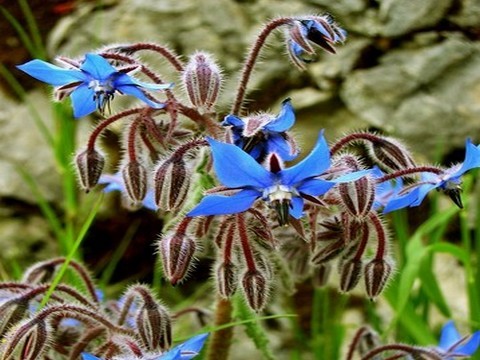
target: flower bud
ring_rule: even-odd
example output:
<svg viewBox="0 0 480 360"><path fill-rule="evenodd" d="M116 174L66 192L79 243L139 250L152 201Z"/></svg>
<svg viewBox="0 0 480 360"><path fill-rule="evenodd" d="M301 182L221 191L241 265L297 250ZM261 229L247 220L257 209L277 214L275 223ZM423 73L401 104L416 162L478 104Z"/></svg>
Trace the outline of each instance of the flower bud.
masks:
<svg viewBox="0 0 480 360"><path fill-rule="evenodd" d="M16 352L19 352L16 358L24 360L35 360L41 358L49 341L49 332L45 321L35 318L11 329L10 333L3 338L5 341L2 345L2 359L11 359Z"/></svg>
<svg viewBox="0 0 480 360"><path fill-rule="evenodd" d="M147 175L147 171L145 167L141 164L136 161L132 161L127 163L122 170L122 174L125 186L126 193L131 200L135 203L140 203L145 197L147 190L147 182L148 184Z"/></svg>
<svg viewBox="0 0 480 360"><path fill-rule="evenodd" d="M164 350L169 348L172 342L172 333L171 318L166 308L153 301L147 301L138 310L136 318L136 328L138 329L138 333L144 345L149 351Z"/></svg>
<svg viewBox="0 0 480 360"><path fill-rule="evenodd" d="M154 184L154 189L155 201L158 207L163 210L170 211L179 210L184 204L190 184L190 177L187 171L185 161L181 158L176 158L174 157L162 163L155 171Z"/></svg>
<svg viewBox="0 0 480 360"><path fill-rule="evenodd" d="M342 183L338 185L340 197L345 208L352 216L362 218L366 216L370 211L372 207L375 196L375 181L369 176L365 176L355 181L346 183Z"/></svg>
<svg viewBox="0 0 480 360"><path fill-rule="evenodd" d="M266 301L268 297L268 293L267 282L265 277L260 271L254 270L248 270L243 276L242 283L243 291L245 295L247 301L250 307L255 311L261 311L266 304Z"/></svg>
<svg viewBox="0 0 480 360"><path fill-rule="evenodd" d="M81 187L87 192L97 184L104 167L105 161L104 157L100 153L94 149L88 149L76 155L75 160L76 167Z"/></svg>
<svg viewBox="0 0 480 360"><path fill-rule="evenodd" d="M392 272L392 264L384 259L374 259L366 264L364 270L365 286L367 294L370 299L376 298L383 290Z"/></svg>
<svg viewBox="0 0 480 360"><path fill-rule="evenodd" d="M171 283L173 285L175 285L184 278L188 271L192 261L196 246L195 241L182 232L169 233L162 239L158 242L161 257L164 275Z"/></svg>
<svg viewBox="0 0 480 360"><path fill-rule="evenodd" d="M311 261L314 265L318 265L327 263L335 258L343 252L345 248L345 243L343 239L334 242L327 245L328 246L323 246L315 252L313 256Z"/></svg>
<svg viewBox="0 0 480 360"><path fill-rule="evenodd" d="M323 287L327 284L331 271L332 267L331 264L325 263L327 264L319 264L321 265L315 267L313 271L313 285L317 287Z"/></svg>
<svg viewBox="0 0 480 360"><path fill-rule="evenodd" d="M222 80L221 71L209 54L202 52L198 52L191 56L188 63L185 68L182 78L184 86L190 101L193 106L209 111L216 103L221 85Z"/></svg>
<svg viewBox="0 0 480 360"><path fill-rule="evenodd" d="M7 332L10 327L20 321L27 312L28 308L28 301L21 298L15 298L9 299L0 303L0 338Z"/></svg>
<svg viewBox="0 0 480 360"><path fill-rule="evenodd" d="M415 163L408 149L397 140L389 137L378 137L375 142L368 142L368 150L370 155L381 167L390 171L395 171L407 168L415 167Z"/></svg>
<svg viewBox="0 0 480 360"><path fill-rule="evenodd" d="M342 292L348 292L352 290L358 283L361 277L361 272L363 264L361 260L352 259L343 263L340 270L340 288Z"/></svg>
<svg viewBox="0 0 480 360"><path fill-rule="evenodd" d="M234 263L230 262L220 262L217 266L215 272L215 277L216 281L217 289L220 295L225 298L229 298L236 292L238 281L238 268Z"/></svg>

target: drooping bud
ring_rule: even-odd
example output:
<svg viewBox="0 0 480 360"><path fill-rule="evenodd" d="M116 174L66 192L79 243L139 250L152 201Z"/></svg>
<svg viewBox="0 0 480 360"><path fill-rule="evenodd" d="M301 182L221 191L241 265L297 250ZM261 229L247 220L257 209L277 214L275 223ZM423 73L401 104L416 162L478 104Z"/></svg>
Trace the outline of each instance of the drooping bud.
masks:
<svg viewBox="0 0 480 360"><path fill-rule="evenodd" d="M364 272L365 287L367 294L370 299L376 298L383 290L392 272L392 263L384 259L374 259L365 265Z"/></svg>
<svg viewBox="0 0 480 360"><path fill-rule="evenodd" d="M236 291L238 283L238 268L234 263L230 262L221 262L216 266L215 273L215 278L218 292L222 297L226 298L230 298Z"/></svg>
<svg viewBox="0 0 480 360"><path fill-rule="evenodd" d="M76 155L75 161L77 172L82 189L88 192L97 184L104 167L105 161L104 156L94 149L88 149L81 152Z"/></svg>
<svg viewBox="0 0 480 360"><path fill-rule="evenodd" d="M170 281L172 285L175 285L185 277L191 265L196 246L195 241L184 233L179 231L167 234L158 242L158 244L162 262L164 276Z"/></svg>
<svg viewBox="0 0 480 360"><path fill-rule="evenodd" d="M262 310L266 304L268 296L268 290L266 277L259 271L253 270L248 270L243 276L242 282L242 286L245 297L249 305L253 310L258 312Z"/></svg>
<svg viewBox="0 0 480 360"><path fill-rule="evenodd" d="M352 182L342 183L338 185L339 194L343 204L348 213L355 217L362 218L366 216L371 211L375 195L375 181L368 175Z"/></svg>
<svg viewBox="0 0 480 360"><path fill-rule="evenodd" d="M331 272L332 266L331 264L327 263L325 264L319 264L321 265L315 267L313 271L313 275L312 277L313 281L313 285L317 287L324 287L327 283Z"/></svg>
<svg viewBox="0 0 480 360"><path fill-rule="evenodd" d="M0 303L0 319L2 319L0 322L0 338L7 332L10 327L20 321L27 312L28 308L28 301L21 298L15 298L9 299Z"/></svg>
<svg viewBox="0 0 480 360"><path fill-rule="evenodd" d="M132 161L127 163L122 170L122 175L125 185L126 193L131 200L135 203L140 203L145 197L147 190L148 177L148 173L146 169L143 165L136 161Z"/></svg>
<svg viewBox="0 0 480 360"><path fill-rule="evenodd" d="M218 66L209 54L204 52L196 52L190 59L184 70L182 78L184 86L190 101L195 107L210 111L212 107L216 104L221 86L222 80L221 72Z"/></svg>
<svg viewBox="0 0 480 360"><path fill-rule="evenodd" d="M392 172L407 168L411 168L416 166L409 150L404 145L394 138L379 136L377 137L374 142L368 142L367 144L369 153L373 160L382 168Z"/></svg>
<svg viewBox="0 0 480 360"><path fill-rule="evenodd" d="M25 360L34 360L42 357L43 354L49 341L49 330L44 320L32 319L18 326L11 328L10 333L4 337L5 341L2 345L2 359L12 359L14 354L18 352L17 357L14 358Z"/></svg>
<svg viewBox="0 0 480 360"><path fill-rule="evenodd" d="M172 342L172 331L171 318L166 308L159 304L153 301L146 301L139 309L136 316L136 328L138 329L138 333L144 345L149 351L164 350L169 348Z"/></svg>
<svg viewBox="0 0 480 360"><path fill-rule="evenodd" d="M342 263L340 270L340 290L343 292L348 292L352 290L358 283L361 277L362 273L362 268L363 264L361 260L353 259Z"/></svg>
<svg viewBox="0 0 480 360"><path fill-rule="evenodd" d="M186 162L181 158L177 157L173 157L160 164L155 171L154 184L154 189L155 201L158 207L163 210L170 211L179 210L184 204L190 184L190 177L187 171Z"/></svg>
<svg viewBox="0 0 480 360"><path fill-rule="evenodd" d="M326 246L322 246L316 250L312 257L311 262L315 265L319 265L327 263L332 260L338 256L344 251L345 247L345 242L343 238L332 243L330 243Z"/></svg>

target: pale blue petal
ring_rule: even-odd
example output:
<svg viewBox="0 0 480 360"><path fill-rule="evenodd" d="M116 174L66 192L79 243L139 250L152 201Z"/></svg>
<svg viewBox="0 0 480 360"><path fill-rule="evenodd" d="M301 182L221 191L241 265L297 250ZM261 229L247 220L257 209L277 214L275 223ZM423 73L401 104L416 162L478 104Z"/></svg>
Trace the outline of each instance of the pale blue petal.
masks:
<svg viewBox="0 0 480 360"><path fill-rule="evenodd" d="M478 331L471 335L471 336L466 343L461 345L457 347L455 347L454 352L457 353L467 355L472 355L476 352L480 345L480 331Z"/></svg>
<svg viewBox="0 0 480 360"><path fill-rule="evenodd" d="M339 177L332 180L330 181L337 183L343 183L355 181L367 175L372 174L373 170L371 169L365 169L367 170L363 170L357 171L340 176Z"/></svg>
<svg viewBox="0 0 480 360"><path fill-rule="evenodd" d="M101 56L97 54L91 53L87 53L85 56L85 60L81 66L81 70L88 74L93 78L99 80L105 80L112 76L114 73L118 72L106 59Z"/></svg>
<svg viewBox="0 0 480 360"><path fill-rule="evenodd" d="M285 99L282 104L282 108L278 116L273 120L266 125L265 128L267 131L276 132L284 132L290 129L294 125L295 121L295 115L293 107L292 107L290 99Z"/></svg>
<svg viewBox="0 0 480 360"><path fill-rule="evenodd" d="M102 359L87 353L82 353L82 360L102 360Z"/></svg>
<svg viewBox="0 0 480 360"><path fill-rule="evenodd" d="M158 209L157 205L156 204L154 196L154 192L152 190L148 190L150 191L147 191L146 195L142 202L143 207L148 208L146 209L152 210L154 211Z"/></svg>
<svg viewBox="0 0 480 360"><path fill-rule="evenodd" d="M330 152L322 130L315 146L308 156L306 157L300 162L294 166L283 170L279 173L282 180L282 184L289 186L293 186L308 178L320 175L327 169L330 167Z"/></svg>
<svg viewBox="0 0 480 360"><path fill-rule="evenodd" d="M77 82L82 82L86 81L86 76L80 70L66 69L62 68L51 64L41 60L36 59L16 67L19 69L38 80L39 80L54 86L61 86Z"/></svg>
<svg viewBox="0 0 480 360"><path fill-rule="evenodd" d="M297 219L301 218L303 215L304 200L300 197L293 197L291 200L290 208L289 210L289 214L293 217Z"/></svg>
<svg viewBox="0 0 480 360"><path fill-rule="evenodd" d="M456 328L453 321L450 320L443 326L440 337L440 341L438 347L443 350L445 351L449 350L452 345L453 345L461 339L461 337Z"/></svg>
<svg viewBox="0 0 480 360"><path fill-rule="evenodd" d="M480 145L476 146L471 143L470 139L467 139L466 144L466 150L465 159L460 169L453 174L452 177L453 178L459 177L469 170L475 168L480 167Z"/></svg>
<svg viewBox="0 0 480 360"><path fill-rule="evenodd" d="M309 30L313 28L314 29L320 32L321 34L329 39L332 39L332 37L331 33L326 30L323 25L315 21L309 21L309 24L306 26L310 29Z"/></svg>
<svg viewBox="0 0 480 360"><path fill-rule="evenodd" d="M141 90L135 85L121 85L123 86L118 86L116 89L122 93L125 94L133 96L141 100L153 108L158 109L165 107L165 103L158 103L153 101L146 97L142 90Z"/></svg>
<svg viewBox="0 0 480 360"><path fill-rule="evenodd" d="M163 90L170 89L175 85L172 83L159 84L151 83L145 83L137 80L124 73L119 73L115 75L114 84L115 89L120 86L129 85L135 85L144 88L148 90Z"/></svg>
<svg viewBox="0 0 480 360"><path fill-rule="evenodd" d="M154 359L155 360L178 360L182 359L181 356L181 350L178 348L174 348L172 349L166 353L162 354L161 356Z"/></svg>
<svg viewBox="0 0 480 360"><path fill-rule="evenodd" d="M204 333L206 334L201 334L193 337L189 339L183 343L177 346L181 351L181 360L187 360L191 359L200 353L205 343L205 342L209 335L208 333Z"/></svg>
<svg viewBox="0 0 480 360"><path fill-rule="evenodd" d="M79 118L88 115L96 110L97 105L93 98L94 96L94 92L92 89L88 88L87 84L82 84L73 91L70 96L74 112L74 117Z"/></svg>
<svg viewBox="0 0 480 360"><path fill-rule="evenodd" d="M243 129L243 128L245 124L243 120L235 115L230 114L226 116L225 116L224 120L222 123L223 126L231 126L238 127Z"/></svg>
<svg viewBox="0 0 480 360"><path fill-rule="evenodd" d="M438 187L439 184L423 184L425 185L421 185L418 187L418 191L416 196L416 200L412 202L410 206L412 207L419 206L430 191Z"/></svg>
<svg viewBox="0 0 480 360"><path fill-rule="evenodd" d="M186 215L191 217L196 216L223 215L238 213L245 211L251 207L257 198L258 198L262 195L259 191L253 190L243 190L231 196L217 195L206 195L197 206Z"/></svg>
<svg viewBox="0 0 480 360"><path fill-rule="evenodd" d="M102 174L99 179L98 183L101 184L107 184L107 186L102 191L106 193L114 191L119 191L124 192L125 190L123 180L120 173L118 172L114 174Z"/></svg>
<svg viewBox="0 0 480 360"><path fill-rule="evenodd" d="M274 152L278 154L282 160L286 161L290 161L296 158L299 152L294 152L291 146L285 139L282 135L278 134L270 134L270 135L267 141L267 153L271 153Z"/></svg>
<svg viewBox="0 0 480 360"><path fill-rule="evenodd" d="M213 163L216 174L221 183L226 186L231 188L252 187L263 189L273 185L273 174L266 170L258 163L251 156L235 145L223 143L207 137L207 139L210 145L213 157Z"/></svg>
<svg viewBox="0 0 480 360"><path fill-rule="evenodd" d="M397 196L393 196L391 200L387 203L383 211L383 213L387 213L407 207L417 200L418 196L418 188L416 188L404 195Z"/></svg>
<svg viewBox="0 0 480 360"><path fill-rule="evenodd" d="M323 195L335 185L335 182L328 181L321 179L314 179L316 178L307 180L297 187L297 190L301 193L308 195L315 196Z"/></svg>

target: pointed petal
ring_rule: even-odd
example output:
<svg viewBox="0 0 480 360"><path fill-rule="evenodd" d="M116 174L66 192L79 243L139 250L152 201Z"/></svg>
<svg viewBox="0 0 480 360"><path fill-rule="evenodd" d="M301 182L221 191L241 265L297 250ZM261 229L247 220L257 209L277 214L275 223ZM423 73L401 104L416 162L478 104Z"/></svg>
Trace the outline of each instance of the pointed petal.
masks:
<svg viewBox="0 0 480 360"><path fill-rule="evenodd" d="M289 214L296 219L302 218L303 214L304 200L300 197L293 197L291 201L290 207Z"/></svg>
<svg viewBox="0 0 480 360"><path fill-rule="evenodd" d="M416 197L416 199L410 204L410 208L411 207L419 206L430 191L438 187L439 184L435 185L436 184L425 184L418 187L418 191Z"/></svg>
<svg viewBox="0 0 480 360"><path fill-rule="evenodd" d="M159 84L151 83L147 83L139 81L135 79L124 73L118 73L115 78L114 83L114 87L118 88L117 87L125 85L136 85L136 86L144 88L148 90L163 90L172 88L175 85L172 83Z"/></svg>
<svg viewBox="0 0 480 360"><path fill-rule="evenodd" d="M186 215L191 217L196 216L222 215L238 213L245 211L251 207L257 198L261 196L261 193L255 190L243 190L231 196L215 195L206 195L197 206Z"/></svg>
<svg viewBox="0 0 480 360"><path fill-rule="evenodd" d="M223 126L227 126L230 125L236 127L243 128L245 124L243 120L235 115L230 114L226 116L225 116L224 120L222 123Z"/></svg>
<svg viewBox="0 0 480 360"><path fill-rule="evenodd" d="M135 85L123 85L117 87L117 90L124 94L133 96L141 100L147 104L151 107L156 109L160 109L165 107L165 103L158 103L151 100Z"/></svg>
<svg viewBox="0 0 480 360"><path fill-rule="evenodd" d="M333 182L338 183L343 183L348 182L355 181L367 175L371 174L373 170L371 169L365 169L367 170L363 170L357 171L340 176L337 178L332 180Z"/></svg>
<svg viewBox="0 0 480 360"><path fill-rule="evenodd" d="M251 186L262 189L273 185L273 175L256 162L252 157L235 145L219 142L210 138L206 138L210 144L213 157L214 167L217 176L221 183L226 186L232 188L238 188Z"/></svg>
<svg viewBox="0 0 480 360"><path fill-rule="evenodd" d="M289 98L284 100L282 104L282 108L278 116L272 121L268 123L265 127L266 130L273 132L284 132L290 129L294 125L295 121L295 114Z"/></svg>
<svg viewBox="0 0 480 360"><path fill-rule="evenodd" d="M323 195L335 185L335 182L318 179L309 179L304 182L299 186L297 188L298 191L307 195L316 196Z"/></svg>
<svg viewBox="0 0 480 360"><path fill-rule="evenodd" d="M41 60L36 59L16 67L36 79L55 86L61 86L77 82L84 82L86 79L85 75L79 70L65 69L54 65Z"/></svg>
<svg viewBox="0 0 480 360"><path fill-rule="evenodd" d="M153 360L180 360L182 359L181 355L181 351L180 349L176 347L163 354L159 357L158 357Z"/></svg>
<svg viewBox="0 0 480 360"><path fill-rule="evenodd" d="M87 353L82 353L82 360L102 360L102 359Z"/></svg>
<svg viewBox="0 0 480 360"><path fill-rule="evenodd" d="M469 356L474 354L480 346L480 331L478 331L471 335L471 336L466 343L460 346L456 347L455 346L454 352Z"/></svg>
<svg viewBox="0 0 480 360"><path fill-rule="evenodd" d="M384 214L410 206L411 204L417 200L418 196L418 188L416 188L404 195L398 196L394 196L386 205L383 211Z"/></svg>
<svg viewBox="0 0 480 360"><path fill-rule="evenodd" d="M279 173L282 179L282 184L292 186L308 178L320 175L327 169L330 167L330 152L322 130L315 146L308 156L306 157L300 162L294 166L283 170Z"/></svg>
<svg viewBox="0 0 480 360"><path fill-rule="evenodd" d="M450 320L443 326L440 337L440 341L438 347L441 349L446 351L450 349L450 347L460 340L461 337L456 328L453 321L451 320Z"/></svg>
<svg viewBox="0 0 480 360"><path fill-rule="evenodd" d="M186 360L190 359L197 355L202 349L209 334L205 333L206 334L201 334L193 337L189 339L183 343L177 346L181 351L181 359Z"/></svg>
<svg viewBox="0 0 480 360"><path fill-rule="evenodd" d="M476 146L472 144L470 139L467 139L466 144L466 150L465 159L459 170L454 173L451 178L462 176L466 172L471 169L475 168L480 167L480 145Z"/></svg>
<svg viewBox="0 0 480 360"><path fill-rule="evenodd" d="M267 153L272 153L272 152L276 153L281 157L283 161L290 161L296 158L298 154L292 147L290 143L280 134L274 134L269 136L267 143Z"/></svg>
<svg viewBox="0 0 480 360"><path fill-rule="evenodd" d="M105 80L112 76L117 71L106 59L101 56L97 54L91 53L87 53L85 56L85 60L81 66L81 70L88 74L93 78L99 80Z"/></svg>
<svg viewBox="0 0 480 360"><path fill-rule="evenodd" d="M74 117L77 118L85 116L95 111L96 109L96 104L94 100L93 101L94 91L88 87L86 84L82 84L73 91L70 96L74 112Z"/></svg>

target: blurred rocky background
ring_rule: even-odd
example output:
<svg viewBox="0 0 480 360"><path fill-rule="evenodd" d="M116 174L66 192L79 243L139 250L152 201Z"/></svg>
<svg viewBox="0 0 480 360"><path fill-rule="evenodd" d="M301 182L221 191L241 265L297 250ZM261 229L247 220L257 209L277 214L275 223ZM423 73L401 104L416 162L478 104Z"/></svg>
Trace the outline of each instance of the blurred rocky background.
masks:
<svg viewBox="0 0 480 360"><path fill-rule="evenodd" d="M296 15L314 13L329 13L349 33L346 43L337 47L338 53L334 56L324 53L303 72L298 71L288 60L281 32L272 37L249 87L249 111L268 110L277 113L280 101L291 96L298 115L296 131L303 138L302 145L307 149L320 129L325 128L327 138L333 140L339 135L349 131L369 128L400 137L424 160L462 161L464 140L469 136L476 142L480 142L480 0L306 0L300 1L282 0L77 0L28 0L51 58L58 54L76 56L107 44L152 41L163 43L187 56L199 48L214 53L225 72L227 81L221 101L220 113L227 113L235 85L236 75L249 45L266 20L279 15ZM2 81L0 104L0 217L0 263L15 259L21 264L54 255L56 250L51 233L36 206L36 198L11 164L21 164L33 177L47 200L53 204L61 204L60 181L51 152L30 116L29 105L37 110L48 126L52 126L49 99L44 87L15 70L14 65L27 61L31 58L14 26L4 17L0 22L1 62L28 91L28 106L17 98L6 81ZM3 16L7 10L22 26L28 26L17 0L0 0ZM79 138L83 140L90 127L87 120L81 120Z"/></svg>

